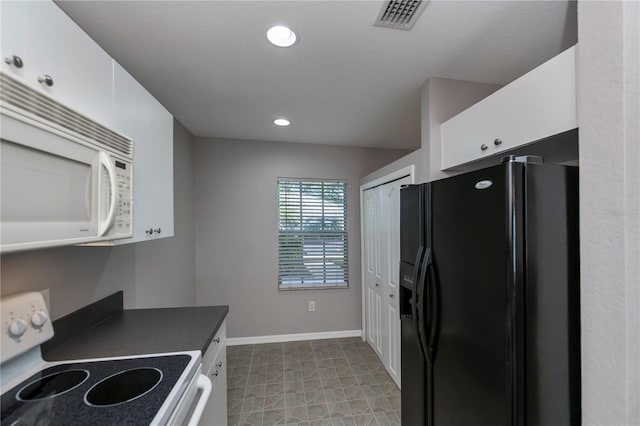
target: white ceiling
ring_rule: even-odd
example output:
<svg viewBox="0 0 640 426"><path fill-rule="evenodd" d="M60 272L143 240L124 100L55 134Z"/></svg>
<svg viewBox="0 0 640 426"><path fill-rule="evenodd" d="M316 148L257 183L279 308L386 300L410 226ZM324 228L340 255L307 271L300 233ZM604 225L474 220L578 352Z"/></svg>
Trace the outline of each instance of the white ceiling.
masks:
<svg viewBox="0 0 640 426"><path fill-rule="evenodd" d="M576 4L563 1L473 1L469 2L431 1L410 32L372 26L382 4L378 1L223 1L198 2L60 1L59 5L85 30L152 93L195 135L227 138L414 149L420 146L420 86L431 76L504 84L508 83L576 42ZM292 49L275 48L265 39L266 29L277 23L287 24L297 31L300 40ZM272 120L280 116L289 118L293 124L285 129L273 125Z"/></svg>

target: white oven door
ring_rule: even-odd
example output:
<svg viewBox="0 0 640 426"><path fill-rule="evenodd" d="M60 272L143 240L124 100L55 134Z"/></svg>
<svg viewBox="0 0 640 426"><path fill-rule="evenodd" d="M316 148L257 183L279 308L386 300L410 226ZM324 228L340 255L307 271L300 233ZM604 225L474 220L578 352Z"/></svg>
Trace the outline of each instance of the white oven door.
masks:
<svg viewBox="0 0 640 426"><path fill-rule="evenodd" d="M198 426L203 413L212 391L212 383L206 375L200 373L200 367L197 374L195 374L190 383L170 417L167 423L170 426Z"/></svg>
<svg viewBox="0 0 640 426"><path fill-rule="evenodd" d="M3 108L1 122L1 150L0 154L1 168L1 196L0 211L1 233L1 252L5 252L95 241L111 226L117 201L116 174L112 161L107 154L85 143L80 139L33 117L22 116Z"/></svg>

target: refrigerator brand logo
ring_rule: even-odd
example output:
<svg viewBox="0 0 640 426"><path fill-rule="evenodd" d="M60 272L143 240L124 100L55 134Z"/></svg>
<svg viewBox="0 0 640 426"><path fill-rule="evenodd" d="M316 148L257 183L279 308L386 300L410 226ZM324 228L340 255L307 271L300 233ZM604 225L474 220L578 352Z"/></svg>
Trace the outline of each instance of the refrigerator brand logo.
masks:
<svg viewBox="0 0 640 426"><path fill-rule="evenodd" d="M489 180L484 180L480 181L475 184L475 188L481 190L489 188L491 185L492 187L493 182Z"/></svg>

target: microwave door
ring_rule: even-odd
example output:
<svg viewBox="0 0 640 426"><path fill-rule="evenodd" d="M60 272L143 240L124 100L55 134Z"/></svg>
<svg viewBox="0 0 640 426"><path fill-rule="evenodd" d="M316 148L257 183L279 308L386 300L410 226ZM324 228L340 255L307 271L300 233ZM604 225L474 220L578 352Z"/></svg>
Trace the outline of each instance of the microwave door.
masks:
<svg viewBox="0 0 640 426"><path fill-rule="evenodd" d="M70 143L69 138L41 128L28 125L3 115L0 159L1 163L0 184L1 252L7 252L35 248L95 241L108 225L100 215L100 174L106 159L100 157L100 150L78 143Z"/></svg>

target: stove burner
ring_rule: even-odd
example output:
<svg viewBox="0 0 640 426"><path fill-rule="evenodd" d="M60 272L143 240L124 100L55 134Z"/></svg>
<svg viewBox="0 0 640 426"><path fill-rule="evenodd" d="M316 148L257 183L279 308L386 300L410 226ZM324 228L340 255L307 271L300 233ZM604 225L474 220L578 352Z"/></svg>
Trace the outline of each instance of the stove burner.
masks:
<svg viewBox="0 0 640 426"><path fill-rule="evenodd" d="M139 368L120 372L106 378L97 383L85 394L84 401L88 406L105 407L112 406L129 402L141 397L149 392L157 386L161 381L163 377L163 373L159 370L155 368Z"/></svg>
<svg viewBox="0 0 640 426"><path fill-rule="evenodd" d="M30 383L23 387L16 395L17 400L28 402L41 400L55 397L65 393L75 388L83 383L89 376L89 372L85 370L68 370L50 374L45 376Z"/></svg>

